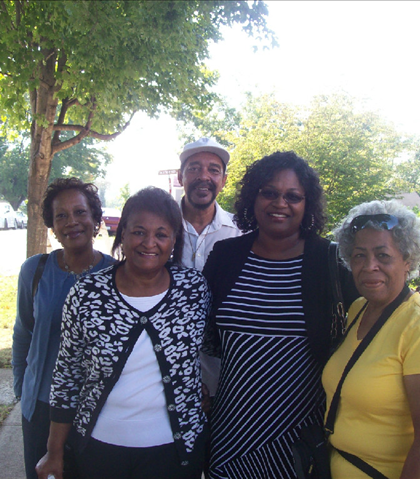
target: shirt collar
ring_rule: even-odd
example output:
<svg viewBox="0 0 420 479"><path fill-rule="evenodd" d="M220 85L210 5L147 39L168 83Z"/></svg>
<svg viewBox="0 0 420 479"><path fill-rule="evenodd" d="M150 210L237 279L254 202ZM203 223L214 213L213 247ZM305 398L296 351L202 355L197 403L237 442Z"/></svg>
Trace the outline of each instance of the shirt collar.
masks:
<svg viewBox="0 0 420 479"><path fill-rule="evenodd" d="M225 226L237 228L233 221L233 214L226 211L215 201L215 215L212 222L213 223L210 231L220 229L220 227ZM183 226L184 224L184 229L188 231L188 227L187 223L190 224L184 218L182 213ZM181 208L181 212L183 212L182 207L184 203L184 196L182 196L179 202L179 207Z"/></svg>

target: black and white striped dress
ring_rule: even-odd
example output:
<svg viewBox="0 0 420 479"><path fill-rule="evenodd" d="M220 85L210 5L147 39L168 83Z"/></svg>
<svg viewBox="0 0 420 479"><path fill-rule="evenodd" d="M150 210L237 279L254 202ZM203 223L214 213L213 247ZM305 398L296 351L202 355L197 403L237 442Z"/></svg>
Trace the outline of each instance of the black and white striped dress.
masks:
<svg viewBox="0 0 420 479"><path fill-rule="evenodd" d="M280 261L263 259L251 252L234 286L218 311L216 319L222 342L222 370L212 416L212 441L210 475L211 479L262 479L296 478L290 446L298 437L298 431L302 425L315 422L322 423L324 396L320 379L321 368L311 354L303 315L301 277L303 255L296 258Z"/></svg>

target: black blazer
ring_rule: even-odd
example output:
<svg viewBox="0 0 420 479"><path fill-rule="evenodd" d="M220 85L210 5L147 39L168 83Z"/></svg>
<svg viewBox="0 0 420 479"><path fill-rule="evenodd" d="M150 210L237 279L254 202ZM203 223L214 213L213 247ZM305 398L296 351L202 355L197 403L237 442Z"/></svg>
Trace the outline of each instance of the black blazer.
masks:
<svg viewBox="0 0 420 479"><path fill-rule="evenodd" d="M311 348L314 356L320 364L324 365L328 359L333 346L331 338L332 312L332 289L329 276L328 265L328 251L329 241L318 236L314 236L305 239L304 252L302 267L302 292L304 316ZM216 329L215 318L217 311L230 291L242 269L254 241L258 234L258 230L245 235L220 241L216 243L206 262L203 272L211 287L214 298L212 313L207 327L203 351L212 355L221 356L220 337ZM351 274L343 265L339 263L339 273L346 311L350 305L359 295L354 285Z"/></svg>

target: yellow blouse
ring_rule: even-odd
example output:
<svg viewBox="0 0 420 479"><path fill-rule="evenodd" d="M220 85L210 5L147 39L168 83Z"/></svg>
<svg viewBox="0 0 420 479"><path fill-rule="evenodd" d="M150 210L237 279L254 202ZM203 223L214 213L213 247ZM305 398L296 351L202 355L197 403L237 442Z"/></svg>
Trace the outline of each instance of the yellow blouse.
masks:
<svg viewBox="0 0 420 479"><path fill-rule="evenodd" d="M414 437L413 425L403 382L403 375L420 374L420 293L415 293L394 312L353 367L344 382L334 428L334 434L330 436L330 441L333 446L358 456L391 479L398 479ZM355 349L360 342L357 338L357 332L363 313L358 319L343 343L333 355L325 367L322 378L327 397L328 408L344 368ZM366 475L347 461L333 449L331 456L332 479L365 479ZM366 300L360 297L350 307L348 324L350 324L362 307Z"/></svg>

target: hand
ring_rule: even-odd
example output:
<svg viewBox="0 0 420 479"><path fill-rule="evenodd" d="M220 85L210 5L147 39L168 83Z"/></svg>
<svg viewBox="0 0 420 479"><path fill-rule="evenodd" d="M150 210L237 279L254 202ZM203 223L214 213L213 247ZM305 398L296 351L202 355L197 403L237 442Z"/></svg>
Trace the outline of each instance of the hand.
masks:
<svg viewBox="0 0 420 479"><path fill-rule="evenodd" d="M52 477L55 479L63 479L63 454L56 454L54 455L48 452L39 460L36 466L36 471L39 479L52 479Z"/></svg>
<svg viewBox="0 0 420 479"><path fill-rule="evenodd" d="M209 390L207 386L203 382L202 387L202 400L201 405L202 409L205 413L207 415L209 414L211 409L212 403Z"/></svg>

